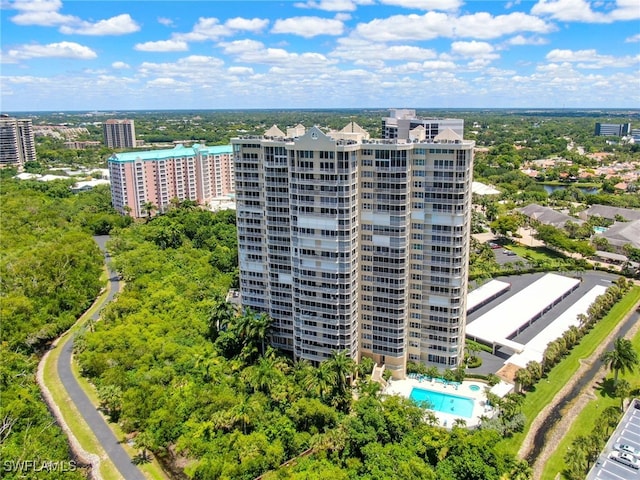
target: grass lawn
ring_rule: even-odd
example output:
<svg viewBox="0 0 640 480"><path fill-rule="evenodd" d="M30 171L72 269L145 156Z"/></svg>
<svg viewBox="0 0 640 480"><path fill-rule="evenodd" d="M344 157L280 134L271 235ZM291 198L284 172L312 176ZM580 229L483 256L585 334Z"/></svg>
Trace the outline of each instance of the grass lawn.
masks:
<svg viewBox="0 0 640 480"><path fill-rule="evenodd" d="M595 326L567 356L548 373L547 377L538 382L534 391L526 394L522 408L522 412L526 418L524 431L504 440L498 444L500 448L511 454L516 455L533 421L543 408L548 405L562 387L566 384L579 368L581 359L589 357L606 338L613 329L640 299L640 287L634 286L626 296L612 308L608 315L599 322Z"/></svg>
<svg viewBox="0 0 640 480"><path fill-rule="evenodd" d="M525 258L529 257L535 260L547 261L548 260L565 259L566 257L556 252L545 247L530 247L519 244L514 243L507 246L506 248L512 251L521 257Z"/></svg>
<svg viewBox="0 0 640 480"><path fill-rule="evenodd" d="M589 402L577 418L576 416L570 429L566 434L545 466L542 477L544 479L554 479L556 474L562 471L565 467L564 454L568 449L575 438L582 435L585 436L591 434L594 428L594 420L598 418L603 410L610 406L619 406L621 401L617 398L613 398L606 394L603 388L595 392L598 398ZM622 374L618 378L627 380L631 385L631 390L640 387L640 377L637 372ZM635 350L640 352L640 331L632 340ZM613 374L609 374L606 378L613 378Z"/></svg>
<svg viewBox="0 0 640 480"><path fill-rule="evenodd" d="M43 366L43 373L44 383L51 393L53 399L59 408L66 423L84 450L99 456L101 460L100 467L100 473L105 480L120 480L122 477L116 467L110 460L104 449L71 401L57 374L57 363L63 347L70 338L81 330L86 321L102 306L102 302L106 298L108 291L104 291L93 305L68 332L60 338L56 347L51 350ZM156 461L141 465L141 469L147 478L154 480L164 480L168 478ZM94 404L99 404L94 390L86 380L79 375L76 364L72 364L72 368L82 388ZM114 424L109 424L117 438L125 438L119 428L114 428ZM126 451L133 457L137 453L123 442ZM102 278L106 282L106 274Z"/></svg>

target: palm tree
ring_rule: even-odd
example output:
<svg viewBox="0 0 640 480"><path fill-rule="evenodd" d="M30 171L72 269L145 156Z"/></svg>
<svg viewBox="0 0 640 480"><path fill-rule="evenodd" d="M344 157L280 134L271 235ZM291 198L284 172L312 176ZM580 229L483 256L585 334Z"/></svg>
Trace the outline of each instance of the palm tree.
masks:
<svg viewBox="0 0 640 480"><path fill-rule="evenodd" d="M535 382L531 373L528 369L520 368L515 375L515 381L520 385L522 389L526 390L530 388Z"/></svg>
<svg viewBox="0 0 640 480"><path fill-rule="evenodd" d="M452 426L454 428L465 428L467 424L466 420L465 420L461 418L456 418L453 423Z"/></svg>
<svg viewBox="0 0 640 480"><path fill-rule="evenodd" d="M214 342L217 337L219 332L227 329L231 321L236 314L237 313L234 306L230 303L220 299L216 303L212 309L208 321L208 335L210 340Z"/></svg>
<svg viewBox="0 0 640 480"><path fill-rule="evenodd" d="M143 204L141 209L143 213L147 216L147 221L150 219L153 213L157 208L152 202L148 201Z"/></svg>
<svg viewBox="0 0 640 480"><path fill-rule="evenodd" d="M285 364L278 358L274 356L268 357L264 356L259 359L257 363L246 370L249 382L255 390L261 391L266 394L269 395L275 386L284 380L284 372Z"/></svg>
<svg viewBox="0 0 640 480"><path fill-rule="evenodd" d="M149 459L147 455L147 451L153 447L153 439L151 435L145 431L141 431L143 432L138 433L134 439L134 443L136 447L142 450L141 459L143 462L147 462Z"/></svg>
<svg viewBox="0 0 640 480"><path fill-rule="evenodd" d="M247 427L252 423L252 419L256 418L257 411L256 404L247 398L246 397L240 401L231 409L231 413L232 419L234 423L240 423L242 426L242 430L243 434L247 434Z"/></svg>
<svg viewBox="0 0 640 480"><path fill-rule="evenodd" d="M618 337L614 343L614 347L612 350L605 352L601 359L606 362L609 369L614 371L614 387L617 385L619 373L633 372L640 361L631 341L622 337Z"/></svg>
<svg viewBox="0 0 640 480"><path fill-rule="evenodd" d="M331 370L334 374L336 383L336 390L339 395L343 395L350 388L352 379L355 373L356 365L352 358L349 357L346 350L339 351L333 350L330 357L326 362L327 368Z"/></svg>
<svg viewBox="0 0 640 480"><path fill-rule="evenodd" d="M327 367L326 361L317 368L311 370L305 381L305 388L314 394L323 401L327 400L334 387L336 382L335 377L335 373Z"/></svg>
<svg viewBox="0 0 640 480"><path fill-rule="evenodd" d="M242 340L243 345L248 348L249 356L253 355L253 350L258 350L261 355L265 352L265 341L268 336L272 320L267 314L255 312L251 309L247 308L239 319L238 326L238 332L239 336Z"/></svg>
<svg viewBox="0 0 640 480"><path fill-rule="evenodd" d="M611 429L615 428L618 423L620 419L620 413L619 409L615 406L609 406L601 413L598 423L605 426L605 432L608 436Z"/></svg>
<svg viewBox="0 0 640 480"><path fill-rule="evenodd" d="M620 382L616 385L615 390L615 396L619 397L621 401L621 405L620 407L621 411L624 411L624 401L629 394L631 389L631 386L629 382L625 380L620 380Z"/></svg>
<svg viewBox="0 0 640 480"><path fill-rule="evenodd" d="M515 460L510 470L509 477L512 480L530 480L533 475L533 471L531 467L527 461L523 460Z"/></svg>
<svg viewBox="0 0 640 480"><path fill-rule="evenodd" d="M429 378L433 380L433 379L438 377L440 373L437 367L433 366L431 366L426 369L426 374Z"/></svg>

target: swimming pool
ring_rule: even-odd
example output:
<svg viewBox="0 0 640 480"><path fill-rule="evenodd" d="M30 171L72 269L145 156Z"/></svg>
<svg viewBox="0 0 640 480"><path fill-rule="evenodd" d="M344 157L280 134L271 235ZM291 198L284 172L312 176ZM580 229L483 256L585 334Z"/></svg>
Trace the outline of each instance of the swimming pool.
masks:
<svg viewBox="0 0 640 480"><path fill-rule="evenodd" d="M473 384L469 386L469 389L473 391L478 391L480 390L480 386L478 385Z"/></svg>
<svg viewBox="0 0 640 480"><path fill-rule="evenodd" d="M443 413L447 413L461 417L471 418L474 405L474 399L463 397L414 387L411 392L410 398L418 403L427 401L430 405L430 408Z"/></svg>

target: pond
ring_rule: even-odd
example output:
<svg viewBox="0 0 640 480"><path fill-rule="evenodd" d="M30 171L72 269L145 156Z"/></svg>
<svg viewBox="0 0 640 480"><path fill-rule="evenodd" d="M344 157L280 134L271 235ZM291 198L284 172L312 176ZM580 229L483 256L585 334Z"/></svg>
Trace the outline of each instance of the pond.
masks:
<svg viewBox="0 0 640 480"><path fill-rule="evenodd" d="M542 185L547 193L550 194L557 190L561 190L565 189L569 186L575 187L583 193L586 194L597 194L600 189L593 187L581 187L574 184L568 185Z"/></svg>

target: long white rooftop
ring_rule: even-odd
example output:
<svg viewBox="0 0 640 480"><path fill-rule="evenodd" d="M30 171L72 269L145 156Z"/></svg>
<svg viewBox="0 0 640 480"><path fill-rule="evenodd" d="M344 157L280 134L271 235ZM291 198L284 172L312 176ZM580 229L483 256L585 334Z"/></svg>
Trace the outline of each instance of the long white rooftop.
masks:
<svg viewBox="0 0 640 480"><path fill-rule="evenodd" d="M466 330L466 336L495 345L495 344L504 345L517 351L522 349L523 345L507 340L519 331L524 326L540 316L547 311L571 291L579 285L580 280L549 273L467 325Z"/></svg>
<svg viewBox="0 0 640 480"><path fill-rule="evenodd" d="M471 312L489 300L492 299L510 289L511 285L510 283L498 280L491 280L491 281L468 293L467 298L467 313Z"/></svg>
<svg viewBox="0 0 640 480"><path fill-rule="evenodd" d="M543 354L549 343L560 337L566 331L572 326L579 326L578 315L586 313L589 307L599 295L605 294L606 290L605 286L598 285L589 290L584 296L577 301L555 320L524 346L523 352L515 354L505 361L505 363L511 363L521 367L525 368L528 362L532 361L541 362L543 359Z"/></svg>

